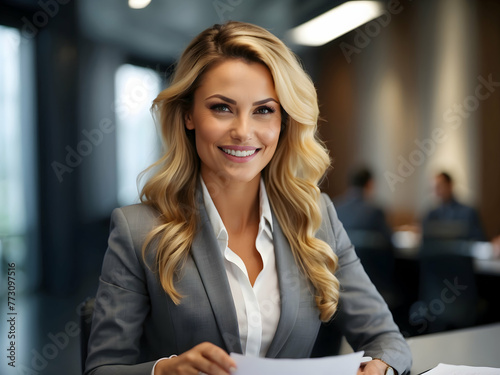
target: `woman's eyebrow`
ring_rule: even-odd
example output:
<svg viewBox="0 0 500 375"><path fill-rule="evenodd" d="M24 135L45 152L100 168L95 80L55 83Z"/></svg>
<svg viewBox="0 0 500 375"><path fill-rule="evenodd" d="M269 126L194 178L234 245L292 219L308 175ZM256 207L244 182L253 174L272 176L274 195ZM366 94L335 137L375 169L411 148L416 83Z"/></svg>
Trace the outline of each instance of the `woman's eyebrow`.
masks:
<svg viewBox="0 0 500 375"><path fill-rule="evenodd" d="M266 98L268 99L264 99L253 103L254 106L261 105L271 101L277 102L275 103L279 104L277 100L273 98Z"/></svg>
<svg viewBox="0 0 500 375"><path fill-rule="evenodd" d="M206 100L213 98L218 98L229 103L234 105L238 103L234 100L219 94L215 94L207 98ZM277 100L273 98L269 97L271 98L268 98L252 103L253 106L261 105L271 101L273 101L279 104Z"/></svg>
<svg viewBox="0 0 500 375"><path fill-rule="evenodd" d="M215 94L207 98L206 100L213 98L217 98L222 99L222 100L234 105L237 103L235 100L231 99L219 94Z"/></svg>

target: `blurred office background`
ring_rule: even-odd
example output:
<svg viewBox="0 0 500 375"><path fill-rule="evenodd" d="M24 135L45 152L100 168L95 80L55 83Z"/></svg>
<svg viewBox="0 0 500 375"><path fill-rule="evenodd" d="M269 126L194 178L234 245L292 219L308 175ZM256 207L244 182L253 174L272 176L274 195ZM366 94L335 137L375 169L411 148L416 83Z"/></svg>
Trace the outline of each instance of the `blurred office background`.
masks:
<svg viewBox="0 0 500 375"><path fill-rule="evenodd" d="M493 0L406 0L382 2L385 10L381 16L321 46L305 46L291 40L289 30L345 2L330 0L185 0L153 0L145 9L132 9L125 0L1 0L0 5L0 269L3 320L7 315L7 265L15 263L17 330L17 364L41 374L79 374L79 337L71 336L72 324L79 321L80 303L94 295L107 240L110 212L116 207L137 202L137 175L157 157L161 149L149 110L152 99L166 85L174 63L187 43L206 27L229 20L249 21L264 27L285 40L298 55L317 86L322 118L319 131L331 151L333 166L321 187L334 199L347 191L349 173L359 165L369 166L375 177L374 201L385 211L388 223L397 235L399 252L395 257L394 281L398 286L392 311L406 336L428 333L428 326L410 317L420 297L419 228L422 216L435 203L430 184L435 173L445 169L454 177L457 199L478 209L488 242L500 233L500 2ZM469 324L480 324L498 320L499 306L490 296L497 293L500 276L498 268L486 266L466 286L477 291L474 302L479 312ZM430 304L436 316L461 308L458 304ZM0 358L1 374L15 373L3 354ZM7 345L7 326L0 325L0 344ZM61 338L57 347L54 337Z"/></svg>

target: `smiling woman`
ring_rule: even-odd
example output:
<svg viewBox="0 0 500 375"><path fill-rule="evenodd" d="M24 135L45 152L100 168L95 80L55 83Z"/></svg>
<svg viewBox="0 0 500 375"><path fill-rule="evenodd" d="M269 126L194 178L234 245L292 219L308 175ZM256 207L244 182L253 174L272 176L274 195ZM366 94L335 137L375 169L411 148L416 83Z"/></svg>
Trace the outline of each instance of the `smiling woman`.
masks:
<svg viewBox="0 0 500 375"><path fill-rule="evenodd" d="M85 374L228 374L234 371L235 363L228 352L275 358L302 358L311 356L322 324L333 322L356 350L364 350L373 360L360 366L358 374L383 374L393 367L400 374L408 371L411 364L410 352L385 303L365 273L328 197L321 194L318 185L330 164L327 150L317 136L318 106L315 88L292 52L277 38L262 28L247 23L229 22L205 30L191 42L181 57L170 85L154 101L153 108L161 129L166 152L150 169L154 173L142 189L141 204L114 210L108 249L104 260L93 320Z"/></svg>
<svg viewBox="0 0 500 375"><path fill-rule="evenodd" d="M250 63L240 59L229 59L212 68L205 73L200 85L195 93L192 108L186 115L186 129L194 130L196 147L201 163L200 173L205 183L210 185L217 184L223 175L226 184L233 186L252 183L254 191L258 190L261 172L270 161L277 147L281 125L280 107L269 70L262 64Z"/></svg>

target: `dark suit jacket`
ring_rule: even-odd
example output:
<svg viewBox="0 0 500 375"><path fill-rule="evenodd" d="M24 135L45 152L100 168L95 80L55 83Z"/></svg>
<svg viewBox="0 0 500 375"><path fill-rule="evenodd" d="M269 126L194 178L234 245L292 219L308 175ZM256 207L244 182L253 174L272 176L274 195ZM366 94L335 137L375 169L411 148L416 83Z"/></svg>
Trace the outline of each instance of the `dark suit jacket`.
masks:
<svg viewBox="0 0 500 375"><path fill-rule="evenodd" d="M221 254L203 203L202 193L198 193L200 226L195 237L189 257L176 283L178 290L184 297L179 305L175 305L162 288L155 272L150 269L154 255L143 261L141 251L145 235L156 225L158 213L144 205L135 205L113 210L108 249L104 259L94 314L86 364L86 374L140 374L149 375L156 360L162 357L183 353L199 343L209 341L230 352L242 353L236 314ZM355 350L365 350L366 355L379 358L390 364L401 374L411 368L411 354L386 305L366 275L328 197L322 196L323 225L316 236L328 242L339 258L340 269L337 274L342 286L339 308L334 320ZM281 297L281 315L275 336L268 350L267 357L278 358L302 358L310 356L321 324L309 282L302 276L295 262L288 243L275 217L273 237Z"/></svg>
<svg viewBox="0 0 500 375"><path fill-rule="evenodd" d="M482 228L481 221L477 212L474 208L462 204L453 197L449 202L442 204L438 207L430 211L425 217L422 224L423 234L424 238L428 239L455 240L463 240L486 241L486 237Z"/></svg>

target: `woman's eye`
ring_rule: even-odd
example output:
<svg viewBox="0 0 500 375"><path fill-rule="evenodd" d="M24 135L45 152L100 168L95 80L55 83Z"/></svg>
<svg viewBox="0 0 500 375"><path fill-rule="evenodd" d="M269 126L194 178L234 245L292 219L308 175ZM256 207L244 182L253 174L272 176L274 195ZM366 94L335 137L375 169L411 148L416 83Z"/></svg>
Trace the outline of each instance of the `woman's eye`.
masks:
<svg viewBox="0 0 500 375"><path fill-rule="evenodd" d="M256 113L259 114L271 114L275 112L276 111L272 108L267 106L263 106L256 109Z"/></svg>
<svg viewBox="0 0 500 375"><path fill-rule="evenodd" d="M221 104L215 104L210 107L210 109L216 112L230 112L230 109L228 105L220 103Z"/></svg>

